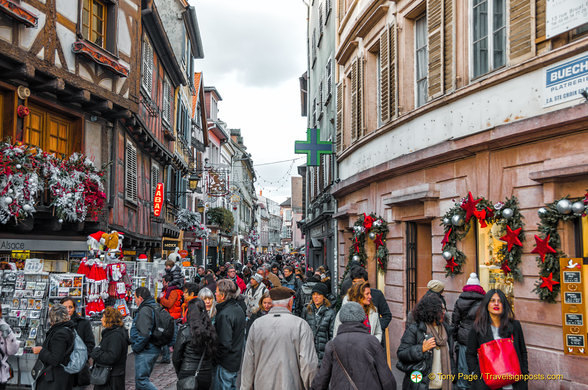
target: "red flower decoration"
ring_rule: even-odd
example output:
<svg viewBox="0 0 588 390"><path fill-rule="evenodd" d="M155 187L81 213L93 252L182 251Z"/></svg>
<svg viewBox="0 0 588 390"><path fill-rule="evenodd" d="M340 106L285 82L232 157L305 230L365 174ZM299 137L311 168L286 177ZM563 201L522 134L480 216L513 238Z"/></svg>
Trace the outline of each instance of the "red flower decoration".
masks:
<svg viewBox="0 0 588 390"><path fill-rule="evenodd" d="M450 269L452 273L456 272L454 270L455 267L459 266L454 260L453 256L450 260L448 260L446 265L445 268L450 268Z"/></svg>
<svg viewBox="0 0 588 390"><path fill-rule="evenodd" d="M559 284L559 282L552 279L553 275L553 273L551 272L548 277L546 277L540 276L540 277L543 281L544 282L540 285L540 289L541 288L547 287L551 293L552 291L553 293L553 286L557 284Z"/></svg>
<svg viewBox="0 0 588 390"><path fill-rule="evenodd" d="M462 209L466 211L466 213L465 222L468 223L470 221L471 217L475 215L476 207L477 204L482 200L481 198L476 200L473 199L471 192L468 192L468 198L461 206Z"/></svg>
<svg viewBox="0 0 588 390"><path fill-rule="evenodd" d="M364 213L364 220L363 225L367 232L370 228L371 228L373 223L375 220L376 219L372 217L367 215L368 214Z"/></svg>
<svg viewBox="0 0 588 390"><path fill-rule="evenodd" d="M523 246L520 240L519 239L519 235L522 229L523 228L519 228L513 231L510 227L510 226L507 225L507 234L504 236L500 238L500 240L505 241L508 245L507 249L509 253L512 249L513 245Z"/></svg>
<svg viewBox="0 0 588 390"><path fill-rule="evenodd" d="M550 235L546 235L548 236L543 240L541 240L537 235L533 235L536 241L536 247L530 252L540 255L540 256L543 263L545 261L545 257L547 253L553 253L553 254L557 253L555 249L550 246L549 247L549 243Z"/></svg>
<svg viewBox="0 0 588 390"><path fill-rule="evenodd" d="M443 250L445 247L449 242L449 237L452 231L452 228L449 228L449 229L446 233L442 241L441 240L442 248Z"/></svg>
<svg viewBox="0 0 588 390"><path fill-rule="evenodd" d="M482 210L475 210L474 213L475 217L478 219L481 228L486 228L487 226L487 224L485 220L486 218L486 210L484 209Z"/></svg>

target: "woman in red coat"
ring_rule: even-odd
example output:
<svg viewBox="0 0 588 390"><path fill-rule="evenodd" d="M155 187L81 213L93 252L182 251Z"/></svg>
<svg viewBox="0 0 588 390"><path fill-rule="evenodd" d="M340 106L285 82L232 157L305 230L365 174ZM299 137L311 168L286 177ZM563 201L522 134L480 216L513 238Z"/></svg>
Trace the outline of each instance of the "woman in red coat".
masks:
<svg viewBox="0 0 588 390"><path fill-rule="evenodd" d="M163 295L158 298L159 303L167 310L174 319L180 319L182 316L182 301L183 291L178 286L169 284L173 279L172 275L166 274L163 278ZM175 345L177 330L177 323L176 325L173 338L169 345L162 347L162 358L160 362L166 364L171 362L169 347Z"/></svg>

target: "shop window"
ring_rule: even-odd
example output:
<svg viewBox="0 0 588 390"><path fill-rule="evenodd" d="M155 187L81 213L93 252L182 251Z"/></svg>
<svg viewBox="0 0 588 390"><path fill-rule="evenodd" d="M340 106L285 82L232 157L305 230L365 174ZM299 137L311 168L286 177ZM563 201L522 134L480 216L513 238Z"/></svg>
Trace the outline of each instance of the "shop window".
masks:
<svg viewBox="0 0 588 390"><path fill-rule="evenodd" d="M116 3L109 0L83 0L81 10L81 22L80 28L82 37L88 41L96 45L113 53L116 53L116 42L115 38L116 32Z"/></svg>
<svg viewBox="0 0 588 390"><path fill-rule="evenodd" d="M499 253L500 248L506 244L499 239L506 234L506 224L499 222L492 224L488 224L488 227L481 228L474 219L472 229L475 233L477 238L477 252L478 258L477 271L481 285L486 291L493 289L499 289L503 291L512 305L514 296L514 282L513 278L504 274L500 267L502 262Z"/></svg>
<svg viewBox="0 0 588 390"><path fill-rule="evenodd" d="M30 114L26 118L23 135L23 142L32 145L37 146L50 153L60 156L69 156L73 151L73 131L75 123L66 118L33 105L29 105Z"/></svg>

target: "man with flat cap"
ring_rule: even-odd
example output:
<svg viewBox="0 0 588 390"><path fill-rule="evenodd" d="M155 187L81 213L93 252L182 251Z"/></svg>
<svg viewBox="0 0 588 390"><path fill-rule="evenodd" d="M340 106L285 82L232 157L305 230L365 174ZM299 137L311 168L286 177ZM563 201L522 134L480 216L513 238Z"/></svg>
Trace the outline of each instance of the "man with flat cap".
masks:
<svg viewBox="0 0 588 390"><path fill-rule="evenodd" d="M314 339L312 331L307 322L291 313L295 291L285 287L272 288L269 293L274 305L266 315L258 319L252 324L246 345L241 372L241 390L288 389L309 389L318 367L318 360L314 345Z"/></svg>

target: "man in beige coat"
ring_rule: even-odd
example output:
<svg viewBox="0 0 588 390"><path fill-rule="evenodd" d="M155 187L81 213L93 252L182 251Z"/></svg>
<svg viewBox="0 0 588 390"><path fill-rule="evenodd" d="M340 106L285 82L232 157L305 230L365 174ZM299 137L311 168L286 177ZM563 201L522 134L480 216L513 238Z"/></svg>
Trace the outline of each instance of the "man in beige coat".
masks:
<svg viewBox="0 0 588 390"><path fill-rule="evenodd" d="M309 389L318 367L318 360L314 345L314 339L312 331L307 322L291 313L293 302L294 291L285 287L278 287L269 291L274 305L268 314L256 320L251 327L246 346L241 373L241 390L290 389Z"/></svg>

